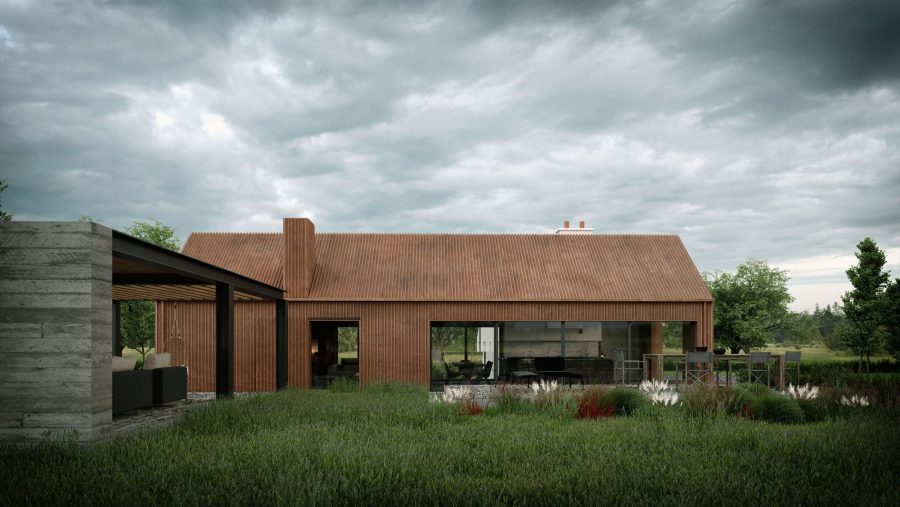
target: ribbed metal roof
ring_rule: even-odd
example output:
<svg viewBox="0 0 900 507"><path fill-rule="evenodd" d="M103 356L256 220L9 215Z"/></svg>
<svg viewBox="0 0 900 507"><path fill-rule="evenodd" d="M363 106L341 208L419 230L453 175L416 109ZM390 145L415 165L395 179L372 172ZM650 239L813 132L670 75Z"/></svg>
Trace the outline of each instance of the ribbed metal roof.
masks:
<svg viewBox="0 0 900 507"><path fill-rule="evenodd" d="M283 239L281 233L191 233L182 250L184 254L276 287L283 288Z"/></svg>
<svg viewBox="0 0 900 507"><path fill-rule="evenodd" d="M309 298L317 300L498 301L710 301L711 297L679 237L672 235L438 234L327 234L316 234L317 263ZM273 285L282 286L283 244L280 234L203 233L190 235L183 253Z"/></svg>

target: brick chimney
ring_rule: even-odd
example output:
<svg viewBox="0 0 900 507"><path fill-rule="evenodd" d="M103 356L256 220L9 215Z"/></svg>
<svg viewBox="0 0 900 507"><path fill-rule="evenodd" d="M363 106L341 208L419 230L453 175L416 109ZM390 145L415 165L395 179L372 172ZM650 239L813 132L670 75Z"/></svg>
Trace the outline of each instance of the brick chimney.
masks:
<svg viewBox="0 0 900 507"><path fill-rule="evenodd" d="M284 266L283 271L285 298L306 298L309 293L316 265L315 225L308 218L283 218L284 253Z"/></svg>
<svg viewBox="0 0 900 507"><path fill-rule="evenodd" d="M571 228L569 219L563 222L563 227L557 230L555 234L593 234L593 228L586 228L586 222L583 220L579 221L579 225L578 228Z"/></svg>

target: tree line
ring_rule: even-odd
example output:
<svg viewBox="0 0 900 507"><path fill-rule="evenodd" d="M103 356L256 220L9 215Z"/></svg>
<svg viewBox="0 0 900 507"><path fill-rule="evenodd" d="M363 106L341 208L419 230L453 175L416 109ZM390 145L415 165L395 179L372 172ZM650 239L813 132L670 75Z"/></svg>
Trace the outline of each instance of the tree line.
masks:
<svg viewBox="0 0 900 507"><path fill-rule="evenodd" d="M839 301L821 308L817 305L814 311L793 312L788 309L788 304L793 301L787 287L789 277L786 271L768 265L766 261L750 259L739 266L734 274L719 271L703 273L703 277L714 299L714 342L730 347L733 352L762 347L771 342L801 345L819 342L832 349L848 349L858 356L860 365L868 365L873 354L886 351L900 359L900 279L891 280L890 272L884 270L886 255L871 238L866 238L857 245L856 256L858 263L845 271L853 289L844 294Z"/></svg>

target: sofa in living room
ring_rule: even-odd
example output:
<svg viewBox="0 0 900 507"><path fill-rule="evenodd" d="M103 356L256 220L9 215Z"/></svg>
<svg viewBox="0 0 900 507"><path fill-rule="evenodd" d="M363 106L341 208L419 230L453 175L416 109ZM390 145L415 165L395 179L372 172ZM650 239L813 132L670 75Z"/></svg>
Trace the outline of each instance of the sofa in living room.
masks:
<svg viewBox="0 0 900 507"><path fill-rule="evenodd" d="M187 395L187 368L183 366L170 366L171 355L167 353L151 354L147 355L141 369L135 369L136 358L130 357L112 356L112 406L113 416L132 411L185 399Z"/></svg>

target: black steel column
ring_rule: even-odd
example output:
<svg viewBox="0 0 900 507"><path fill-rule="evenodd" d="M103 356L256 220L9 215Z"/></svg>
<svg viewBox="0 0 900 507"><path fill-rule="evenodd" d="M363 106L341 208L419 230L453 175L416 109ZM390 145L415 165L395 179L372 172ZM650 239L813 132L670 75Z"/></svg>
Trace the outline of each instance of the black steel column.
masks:
<svg viewBox="0 0 900 507"><path fill-rule="evenodd" d="M287 304L285 300L281 299L275 300L276 314L276 388L280 390L288 386L288 325Z"/></svg>
<svg viewBox="0 0 900 507"><path fill-rule="evenodd" d="M223 397L233 395L234 385L234 287L228 283L216 282L216 397Z"/></svg>
<svg viewBox="0 0 900 507"><path fill-rule="evenodd" d="M122 348L121 331L121 306L120 301L113 301L112 330L112 351L114 356L121 356L123 347Z"/></svg>

